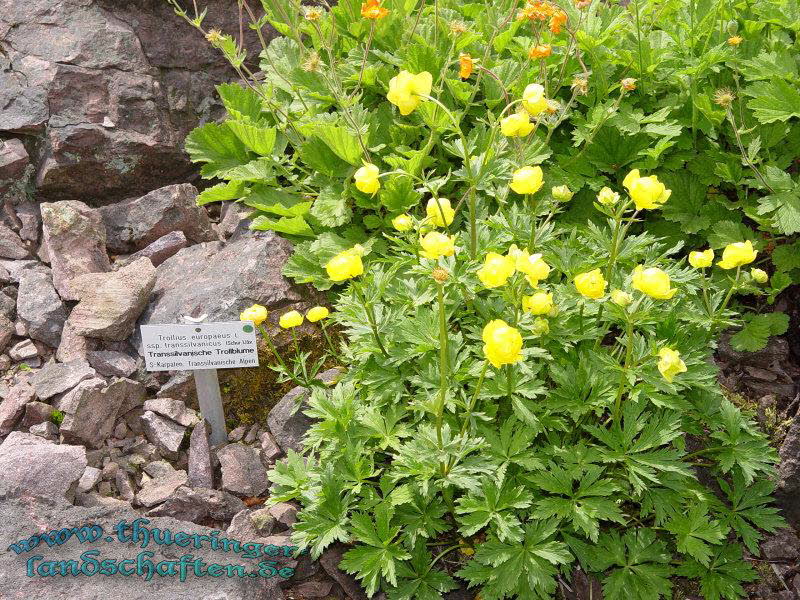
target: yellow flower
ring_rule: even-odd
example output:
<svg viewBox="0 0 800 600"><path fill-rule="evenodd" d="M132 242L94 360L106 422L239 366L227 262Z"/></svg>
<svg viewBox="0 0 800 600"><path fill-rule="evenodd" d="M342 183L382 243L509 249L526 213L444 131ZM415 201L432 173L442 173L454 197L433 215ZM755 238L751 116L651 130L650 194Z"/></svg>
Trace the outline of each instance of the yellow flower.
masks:
<svg viewBox="0 0 800 600"><path fill-rule="evenodd" d="M688 258L690 265L696 268L705 268L712 265L714 257L714 253L713 249L709 248L703 251L691 251Z"/></svg>
<svg viewBox="0 0 800 600"><path fill-rule="evenodd" d="M764 284L769 280L769 276L764 270L757 268L753 268L750 272L751 276L753 280L760 284Z"/></svg>
<svg viewBox="0 0 800 600"><path fill-rule="evenodd" d="M741 36L736 35L728 38L727 43L731 46L737 46L742 43L743 39Z"/></svg>
<svg viewBox="0 0 800 600"><path fill-rule="evenodd" d="M607 283L600 269L599 268L591 271L579 274L575 277L574 282L577 290L585 297L592 299L599 299L604 295Z"/></svg>
<svg viewBox="0 0 800 600"><path fill-rule="evenodd" d="M452 256L455 251L455 236L449 236L443 233L436 231L431 231L421 238L420 243L422 248L420 255L425 258L432 259L436 259L442 256Z"/></svg>
<svg viewBox="0 0 800 600"><path fill-rule="evenodd" d="M601 204L605 206L613 206L618 202L620 197L619 193L615 192L607 187L603 187L600 191L597 196L597 201Z"/></svg>
<svg viewBox="0 0 800 600"><path fill-rule="evenodd" d="M628 191L635 204L637 210L652 209L657 209L667 201L671 194L671 190L666 189L665 185L654 175L646 177L641 177L638 169L634 169L624 178L623 185Z"/></svg>
<svg viewBox="0 0 800 600"><path fill-rule="evenodd" d="M280 327L286 329L290 329L299 326L303 323L303 317L297 310L293 310L283 314L280 318L279 323Z"/></svg>
<svg viewBox="0 0 800 600"><path fill-rule="evenodd" d="M450 225L454 218L455 213L448 198L431 198L426 205L426 213L428 218L428 222L438 227L444 227Z"/></svg>
<svg viewBox="0 0 800 600"><path fill-rule="evenodd" d="M533 194L539 190L543 184L543 174L542 169L538 166L526 166L514 171L510 186L512 190L519 194Z"/></svg>
<svg viewBox="0 0 800 600"><path fill-rule="evenodd" d="M748 241L729 244L723 251L722 260L717 263L722 269L732 269L753 262L757 256L757 252L753 247L751 242L747 240Z"/></svg>
<svg viewBox="0 0 800 600"><path fill-rule="evenodd" d="M534 321L531 328L532 333L537 336L548 334L550 330L549 323L547 319L542 317L537 317Z"/></svg>
<svg viewBox="0 0 800 600"><path fill-rule="evenodd" d="M389 83L389 91L387 95L387 99L399 108L401 115L407 115L413 112L424 98L421 97L430 95L432 86L432 76L429 72L425 71L418 74L413 74L402 69L399 74L392 78Z"/></svg>
<svg viewBox="0 0 800 600"><path fill-rule="evenodd" d="M330 313L328 308L323 306L315 306L307 311L306 316L309 322L313 322L312 323L320 321L328 317Z"/></svg>
<svg viewBox="0 0 800 600"><path fill-rule="evenodd" d="M574 194L566 185L552 187L551 192L552 197L556 200L561 201L567 201L571 200Z"/></svg>
<svg viewBox="0 0 800 600"><path fill-rule="evenodd" d="M537 116L548 108L547 100L545 96L545 91L542 85L533 83L527 86L523 93L523 99L522 103L524 107L531 116Z"/></svg>
<svg viewBox="0 0 800 600"><path fill-rule="evenodd" d="M411 217L407 214L401 214L392 219L392 224L395 229L400 232L404 232L410 230L413 226L413 221Z"/></svg>
<svg viewBox="0 0 800 600"><path fill-rule="evenodd" d="M550 266L542 259L542 255L537 253L532 255L525 249L518 249L516 245L512 245L508 252L508 256L515 260L515 265L517 270L525 274L527 280L532 287L538 286L539 281L548 278L550 271Z"/></svg>
<svg viewBox="0 0 800 600"><path fill-rule="evenodd" d="M549 313L554 308L553 297L553 293L542 292L538 292L528 296L523 296L522 303L522 308L527 312L534 315L544 315Z"/></svg>
<svg viewBox="0 0 800 600"><path fill-rule="evenodd" d="M366 164L355 172L354 177L356 188L364 193L374 195L381 187L379 176L380 172L378 167L372 164Z"/></svg>
<svg viewBox="0 0 800 600"><path fill-rule="evenodd" d="M470 55L465 53L460 53L459 58L459 77L462 79L468 79L473 71L474 65L474 61Z"/></svg>
<svg viewBox="0 0 800 600"><path fill-rule="evenodd" d="M501 131L505 136L512 137L525 137L533 130L534 126L527 114L523 113L516 113L506 117L501 120Z"/></svg>
<svg viewBox="0 0 800 600"><path fill-rule="evenodd" d="M612 302L622 307L625 307L631 304L632 300L632 296L628 293L622 290L616 289L611 291L610 295Z"/></svg>
<svg viewBox="0 0 800 600"><path fill-rule="evenodd" d="M240 321L251 321L256 325L261 325L266 319L268 315L267 309L261 305L255 304L244 310L240 315Z"/></svg>
<svg viewBox="0 0 800 600"><path fill-rule="evenodd" d="M686 365L680 357L680 353L676 350L665 347L660 349L659 354L660 359L658 363L658 368L664 379L671 383L676 375L687 371Z"/></svg>
<svg viewBox="0 0 800 600"><path fill-rule="evenodd" d="M484 353L491 364L497 368L506 364L512 364L522 359L521 351L523 343L521 335L518 330L510 326L502 320L491 320L483 329L482 338L484 342Z"/></svg>
<svg viewBox="0 0 800 600"><path fill-rule="evenodd" d="M327 273L331 280L336 281L343 281L357 276L363 274L363 264L361 258L363 254L363 249L359 244L352 248L339 253L330 260L325 266Z"/></svg>
<svg viewBox="0 0 800 600"><path fill-rule="evenodd" d="M504 285L507 281L515 272L515 267L514 260L510 257L493 252L490 252L486 255L484 264L477 272L478 277L485 287L490 288L494 288Z"/></svg>
<svg viewBox="0 0 800 600"><path fill-rule="evenodd" d="M634 270L632 277L632 287L640 291L653 298L665 300L670 299L677 293L677 289L671 288L671 284L669 275L659 268L655 267L645 268L639 264Z"/></svg>

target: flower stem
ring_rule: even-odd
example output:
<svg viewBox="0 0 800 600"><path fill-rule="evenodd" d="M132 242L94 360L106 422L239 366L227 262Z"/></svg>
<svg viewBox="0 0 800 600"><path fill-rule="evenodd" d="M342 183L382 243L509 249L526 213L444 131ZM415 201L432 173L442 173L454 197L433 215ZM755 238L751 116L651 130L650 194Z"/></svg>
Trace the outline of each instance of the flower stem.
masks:
<svg viewBox="0 0 800 600"><path fill-rule="evenodd" d="M738 289L739 281L741 270L741 266L737 266L734 281L730 289L724 299L720 307L719 311L720 315L726 309L728 304L730 301L735 290Z"/></svg>
<svg viewBox="0 0 800 600"><path fill-rule="evenodd" d="M388 358L389 356L381 340L378 330L374 311L372 305L367 301L366 296L361 286L356 285L355 288L363 303L368 320L373 333L373 336L382 354Z"/></svg>
<svg viewBox="0 0 800 600"><path fill-rule="evenodd" d="M613 421L617 426L621 428L621 402L624 391L626 380L626 374L630 367L632 355L634 339L634 331L633 322L629 315L626 318L626 353L624 361L623 369L620 376L620 380L615 400L613 417Z"/></svg>
<svg viewBox="0 0 800 600"><path fill-rule="evenodd" d="M439 314L439 334L440 356L439 365L440 377L439 396L437 404L436 417L437 440L440 450L443 450L443 442L442 431L444 410L448 385L448 338L446 309L444 297L444 283L437 283L437 295ZM443 476L447 474L447 465L443 460L440 464L440 469Z"/></svg>
<svg viewBox="0 0 800 600"><path fill-rule="evenodd" d="M321 325L322 332L331 351L334 356L336 355L337 351L327 331L327 326L323 322Z"/></svg>
<svg viewBox="0 0 800 600"><path fill-rule="evenodd" d="M307 369L305 362L301 358L298 339L295 329L297 328L293 327L292 326L291 331L296 356L296 360L300 362L306 386L310 385L309 384L309 379Z"/></svg>

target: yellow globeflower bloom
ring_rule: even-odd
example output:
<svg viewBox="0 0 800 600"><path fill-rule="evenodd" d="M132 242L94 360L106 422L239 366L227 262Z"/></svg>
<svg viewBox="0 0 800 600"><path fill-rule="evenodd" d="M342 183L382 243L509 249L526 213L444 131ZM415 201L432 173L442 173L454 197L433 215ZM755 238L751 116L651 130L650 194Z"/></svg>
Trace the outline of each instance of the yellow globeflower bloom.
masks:
<svg viewBox="0 0 800 600"><path fill-rule="evenodd" d="M753 280L760 284L764 284L769 280L769 276L764 270L757 268L753 268L750 272L751 276Z"/></svg>
<svg viewBox="0 0 800 600"><path fill-rule="evenodd" d="M401 214L392 219L392 224L395 229L400 232L404 232L410 230L413 226L413 221L410 215L406 214Z"/></svg>
<svg viewBox="0 0 800 600"><path fill-rule="evenodd" d="M732 269L753 262L757 256L757 252L753 247L751 242L749 240L730 244L723 250L722 260L717 263L722 269Z"/></svg>
<svg viewBox="0 0 800 600"><path fill-rule="evenodd" d="M671 194L671 190L666 189L665 185L654 175L646 177L641 177L638 169L634 169L624 178L623 185L628 191L635 204L637 210L650 209L657 209L667 201Z"/></svg>
<svg viewBox="0 0 800 600"><path fill-rule="evenodd" d="M526 166L514 171L510 185L511 189L515 192L522 195L535 193L543 186L543 173L541 167L537 166Z"/></svg>
<svg viewBox="0 0 800 600"><path fill-rule="evenodd" d="M667 273L656 267L645 268L639 264L634 270L632 277L632 287L655 299L670 299L677 293L677 289L671 287L670 277Z"/></svg>
<svg viewBox="0 0 800 600"><path fill-rule="evenodd" d="M422 249L419 254L425 258L432 259L436 259L442 256L452 256L455 252L455 236L449 236L443 233L436 231L431 231L421 238L420 243Z"/></svg>
<svg viewBox="0 0 800 600"><path fill-rule="evenodd" d="M256 325L260 325L267 319L268 313L267 308L261 305L255 304L244 310L240 315L240 321L251 321Z"/></svg>
<svg viewBox="0 0 800 600"><path fill-rule="evenodd" d="M552 293L542 292L538 292L528 296L523 296L522 303L522 308L527 312L534 315L544 315L549 313L554 308L553 295Z"/></svg>
<svg viewBox="0 0 800 600"><path fill-rule="evenodd" d="M607 283L600 269L598 268L591 271L579 274L574 278L574 283L578 292L587 298L594 299L600 299L605 293Z"/></svg>
<svg viewBox="0 0 800 600"><path fill-rule="evenodd" d="M515 113L502 119L500 123L503 135L510 137L525 137L533 130L534 124L530 122L530 119L528 115L524 113Z"/></svg>
<svg viewBox="0 0 800 600"><path fill-rule="evenodd" d="M498 368L506 364L512 364L522 359L521 351L523 343L521 335L518 330L510 326L502 320L491 320L483 329L482 338L484 342L484 352L486 357L493 366Z"/></svg>
<svg viewBox="0 0 800 600"><path fill-rule="evenodd" d="M605 206L613 206L619 201L620 197L619 193L615 192L608 187L603 187L600 191L597 196L597 201L601 204Z"/></svg>
<svg viewBox="0 0 800 600"><path fill-rule="evenodd" d="M705 268L712 265L714 257L714 253L713 249L709 248L703 251L691 251L688 258L690 265L696 268Z"/></svg>
<svg viewBox="0 0 800 600"><path fill-rule="evenodd" d="M659 350L660 359L658 363L658 369L664 378L671 383L676 375L687 371L686 365L680 357L680 353L676 350L665 347Z"/></svg>
<svg viewBox="0 0 800 600"><path fill-rule="evenodd" d="M426 205L426 213L428 218L428 222L438 227L444 227L450 225L454 218L455 213L448 198L431 198Z"/></svg>
<svg viewBox="0 0 800 600"><path fill-rule="evenodd" d="M610 296L613 303L623 307L630 305L633 299L631 295L623 290L616 289L611 291Z"/></svg>
<svg viewBox="0 0 800 600"><path fill-rule="evenodd" d="M405 116L413 112L423 100L422 96L426 96L430 95L432 87L432 77L431 73L424 71L418 74L413 74L402 69L399 74L392 78L389 83L389 91L387 95L387 99L399 108L401 115Z"/></svg>
<svg viewBox="0 0 800 600"><path fill-rule="evenodd" d="M504 285L507 281L515 272L515 265L514 260L510 257L493 252L490 252L486 255L484 264L477 272L478 277L485 287L490 288L494 288Z"/></svg>
<svg viewBox="0 0 800 600"><path fill-rule="evenodd" d="M380 172L378 167L372 164L366 164L355 172L354 177L356 188L362 192L373 195L381 188L379 177Z"/></svg>
<svg viewBox="0 0 800 600"><path fill-rule="evenodd" d="M297 310L293 310L283 314L280 318L279 323L280 327L286 329L290 329L299 326L303 323L303 317Z"/></svg>
<svg viewBox="0 0 800 600"><path fill-rule="evenodd" d="M539 281L547 278L550 273L550 266L542 259L542 255L538 253L532 255L528 253L527 249L518 250L516 246L512 246L509 250L509 256L515 259L515 265L517 270L525 274L527 280L532 287L538 286Z"/></svg>
<svg viewBox="0 0 800 600"><path fill-rule="evenodd" d="M363 249L359 244L352 248L339 253L326 263L325 268L327 273L331 280L336 281L343 281L363 274L363 264L361 258L363 254Z"/></svg>
<svg viewBox="0 0 800 600"><path fill-rule="evenodd" d="M322 320L328 317L330 313L329 308L322 306L315 306L307 311L306 316L309 322L317 322Z"/></svg>
<svg viewBox="0 0 800 600"><path fill-rule="evenodd" d="M548 108L548 104L543 85L535 84L536 83L527 85L523 93L523 99L522 103L524 107L531 116L537 116Z"/></svg>

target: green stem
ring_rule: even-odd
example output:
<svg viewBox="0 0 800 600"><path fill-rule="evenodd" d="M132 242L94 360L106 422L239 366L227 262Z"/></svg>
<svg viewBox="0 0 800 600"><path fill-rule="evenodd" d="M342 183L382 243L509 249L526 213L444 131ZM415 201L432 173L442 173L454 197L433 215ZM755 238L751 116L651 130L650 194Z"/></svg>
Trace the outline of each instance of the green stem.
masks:
<svg viewBox="0 0 800 600"><path fill-rule="evenodd" d="M294 327L292 327L291 330L296 357L296 360L300 362L304 378L306 385L309 385L309 378L305 361L302 360L300 352L298 338Z"/></svg>
<svg viewBox="0 0 800 600"><path fill-rule="evenodd" d="M469 426L472 414L481 391L487 370L489 365L488 361L485 360L474 392L467 406L463 422L460 431L459 436L463 436L466 432ZM454 464L455 458L452 456L447 465L445 475L450 472Z"/></svg>
<svg viewBox="0 0 800 600"><path fill-rule="evenodd" d="M336 356L337 351L327 331L327 326L323 323L321 323L321 327L324 336L333 356Z"/></svg>
<svg viewBox="0 0 800 600"><path fill-rule="evenodd" d="M367 300L364 292L359 285L354 285L356 291L364 304L365 311L371 328L373 333L373 336L382 354L388 358L389 356L381 340L378 330L373 308L371 304Z"/></svg>
<svg viewBox="0 0 800 600"><path fill-rule="evenodd" d="M730 289L724 299L720 307L719 312L721 314L723 313L732 297L733 293L738 289L741 270L741 266L738 266L735 275L734 281Z"/></svg>
<svg viewBox="0 0 800 600"><path fill-rule="evenodd" d="M627 343L625 359L615 400L614 411L614 415L613 419L615 424L621 428L621 402L626 382L626 375L630 367L633 348L633 322L629 315L626 318L626 341Z"/></svg>
<svg viewBox="0 0 800 600"><path fill-rule="evenodd" d="M477 209L476 202L476 197L474 187L470 187L469 194L469 204L470 226L470 256L473 261L477 258L477 217L476 213Z"/></svg>
<svg viewBox="0 0 800 600"><path fill-rule="evenodd" d="M440 362L439 366L440 374L440 382L439 397L437 405L436 420L437 438L440 450L443 450L443 444L442 431L444 410L448 385L448 347L448 338L446 309L444 297L444 287L443 283L437 283L437 296L439 312L439 326ZM446 475L447 469L445 462L441 461L440 468L443 476Z"/></svg>

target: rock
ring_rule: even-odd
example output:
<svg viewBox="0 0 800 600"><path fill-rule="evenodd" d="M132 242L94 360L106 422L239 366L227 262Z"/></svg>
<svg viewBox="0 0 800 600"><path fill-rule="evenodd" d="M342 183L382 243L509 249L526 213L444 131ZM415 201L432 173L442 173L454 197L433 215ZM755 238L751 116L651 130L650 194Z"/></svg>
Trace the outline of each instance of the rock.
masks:
<svg viewBox="0 0 800 600"><path fill-rule="evenodd" d="M70 290L71 281L77 277L85 274L107 272L111 267L106 250L106 234L104 225L100 214L80 201L63 201L42 204L43 237L51 263L55 288L64 300L75 300L79 298Z"/></svg>
<svg viewBox="0 0 800 600"><path fill-rule="evenodd" d="M256 423L251 426L243 440L245 444L250 444L254 443L258 436L259 430L259 425Z"/></svg>
<svg viewBox="0 0 800 600"><path fill-rule="evenodd" d="M156 395L159 397L164 397L181 400L187 403L193 402L197 404L195 383L193 375L190 371L179 371L171 376L169 380L162 386Z"/></svg>
<svg viewBox="0 0 800 600"><path fill-rule="evenodd" d="M10 498L21 497L39 497L53 500L62 499L72 500L77 484L87 465L86 452L82 446L59 445L48 442L37 436L19 432L12 432L0 446L0 471L3 475L0 479L0 497L6 501Z"/></svg>
<svg viewBox="0 0 800 600"><path fill-rule="evenodd" d="M270 431L275 441L284 453L290 449L302 453L302 440L305 434L315 421L303 413L308 408L305 402L309 394L305 388L298 386L289 391L270 411L267 420Z"/></svg>
<svg viewBox="0 0 800 600"><path fill-rule="evenodd" d="M196 412L186 407L184 401L167 398L158 398L145 401L143 409L147 411L151 411L168 418L186 427L192 427L198 423L200 419Z"/></svg>
<svg viewBox="0 0 800 600"><path fill-rule="evenodd" d="M193 489L189 487L183 486L176 489L168 499L160 506L150 511L147 516L169 516L195 523L202 523L210 520L219 522L228 521L246 508L243 502L234 496L223 491L201 488Z"/></svg>
<svg viewBox="0 0 800 600"><path fill-rule="evenodd" d="M53 412L53 408L51 405L37 401L33 401L25 404L24 414L21 423L22 427L29 428L34 425L50 421Z"/></svg>
<svg viewBox="0 0 800 600"><path fill-rule="evenodd" d="M162 503L168 499L176 489L186 484L187 480L187 475L185 471L175 471L162 477L155 478L143 484L135 498L137 503L145 507L149 508Z"/></svg>
<svg viewBox="0 0 800 600"><path fill-rule="evenodd" d="M0 257L14 259L21 259L28 258L30 254L27 248L18 235L18 234L1 222L0 223Z"/></svg>
<svg viewBox="0 0 800 600"><path fill-rule="evenodd" d="M770 534L766 534L761 544L761 548L765 556L772 564L775 571L778 576L783 578L788 572L793 570L791 565L795 563L800 556L800 540L792 529L788 528L782 528Z"/></svg>
<svg viewBox="0 0 800 600"><path fill-rule="evenodd" d="M113 433L113 437L122 440L126 439L130 431L124 421L119 421L114 428Z"/></svg>
<svg viewBox="0 0 800 600"><path fill-rule="evenodd" d="M30 337L43 342L52 347L58 347L61 339L62 332L67 316L67 311L53 284L52 276L49 270L27 270L21 274L17 302L17 312L19 316L27 324Z"/></svg>
<svg viewBox="0 0 800 600"><path fill-rule="evenodd" d="M124 266L140 258L145 257L149 258L153 265L157 267L167 259L173 256L180 250L188 245L186 235L181 231L176 231L165 235L151 243L141 250L124 259L118 260L114 267Z"/></svg>
<svg viewBox="0 0 800 600"><path fill-rule="evenodd" d="M214 488L214 475L210 445L208 436L209 432L206 422L203 420L194 427L190 437L190 443L188 457L188 483L190 487L197 488Z"/></svg>
<svg viewBox="0 0 800 600"><path fill-rule="evenodd" d="M87 466L77 485L77 491L81 493L87 493L102 479L102 471L96 467Z"/></svg>
<svg viewBox="0 0 800 600"><path fill-rule="evenodd" d="M228 440L231 442L241 442L248 428L244 425L240 425L228 433Z"/></svg>
<svg viewBox="0 0 800 600"><path fill-rule="evenodd" d="M7 320L12 321L14 320L16 313L16 300L9 296L4 293L0 292L0 315L4 316Z"/></svg>
<svg viewBox="0 0 800 600"><path fill-rule="evenodd" d="M22 178L29 163L29 156L21 140L13 137L12 139L0 140L0 193L6 190L11 182Z"/></svg>
<svg viewBox="0 0 800 600"><path fill-rule="evenodd" d="M25 241L36 243L39 238L39 231L41 223L41 210L38 203L30 202L24 202L16 207L16 215L19 221L20 227L18 233L21 239Z"/></svg>
<svg viewBox="0 0 800 600"><path fill-rule="evenodd" d="M33 435L52 441L56 441L58 438L58 428L53 422L44 422L30 427L29 432Z"/></svg>
<svg viewBox="0 0 800 600"><path fill-rule="evenodd" d="M104 274L86 274L69 282L79 302L70 315L69 322L79 335L113 341L123 341L133 333L135 323L147 304L156 279L155 269L149 259L143 258L118 271Z"/></svg>
<svg viewBox="0 0 800 600"><path fill-rule="evenodd" d="M132 501L136 496L135 488L128 473L122 470L118 470L115 475L115 483L119 497L128 502Z"/></svg>
<svg viewBox="0 0 800 600"><path fill-rule="evenodd" d="M5 282L15 283L18 284L21 276L25 271L32 269L41 269L42 267L41 263L37 260L8 260L0 259L0 264L8 274Z"/></svg>
<svg viewBox="0 0 800 600"><path fill-rule="evenodd" d="M260 535L271 535L275 526L275 517L270 513L269 509L262 508L251 512L250 515L250 520L253 526Z"/></svg>
<svg viewBox="0 0 800 600"><path fill-rule="evenodd" d="M261 457L265 465L269 466L273 465L282 453L273 436L269 432L265 432L260 435Z"/></svg>
<svg viewBox="0 0 800 600"><path fill-rule="evenodd" d="M5 398L0 404L0 436L4 436L11 432L14 427L23 415L26 405L35 399L35 395L34 388L24 381L23 381L10 388Z"/></svg>
<svg viewBox="0 0 800 600"><path fill-rule="evenodd" d="M353 600L367 600L367 596L354 578L338 568L343 557L345 549L342 544L337 544L330 546L320 556L319 561L326 573L340 585L349 598Z"/></svg>
<svg viewBox="0 0 800 600"><path fill-rule="evenodd" d="M601 584L594 576L589 576L580 568L573 569L572 578L568 587L562 579L559 583L559 588L565 600L603 600L604 597Z"/></svg>
<svg viewBox="0 0 800 600"><path fill-rule="evenodd" d="M78 334L68 320L64 325L61 335L61 340L56 353L56 359L62 362L69 362L77 360L87 361L89 354L100 346L100 340L85 337Z"/></svg>
<svg viewBox="0 0 800 600"><path fill-rule="evenodd" d="M1 314L0 315L0 352L4 351L15 334L15 326L8 318Z"/></svg>
<svg viewBox="0 0 800 600"><path fill-rule="evenodd" d="M169 454L173 454L177 452L182 442L186 429L187 428L173 421L151 411L147 410L141 417L144 431L148 439L161 450Z"/></svg>
<svg viewBox="0 0 800 600"><path fill-rule="evenodd" d="M219 450L217 454L222 469L222 486L225 490L238 495L254 497L259 495L265 491L269 484L265 469L259 458L258 452L251 447L240 444L231 444Z"/></svg>
<svg viewBox="0 0 800 600"><path fill-rule="evenodd" d="M137 370L137 363L134 358L122 352L106 350L89 351L87 355L89 364L101 375L108 377L129 377Z"/></svg>
<svg viewBox="0 0 800 600"><path fill-rule="evenodd" d="M182 232L190 243L197 243L214 240L216 237L211 227L211 223L204 209L196 205L197 189L189 184L167 186L153 191L139 198L132 199L102 207L100 211L108 233L108 247L112 252L123 253L141 250L165 235L178 231Z"/></svg>
<svg viewBox="0 0 800 600"><path fill-rule="evenodd" d="M31 383L36 392L37 397L41 400L45 400L74 388L82 381L95 377L96 371L86 362L80 360L61 364L50 362L32 376Z"/></svg>
<svg viewBox="0 0 800 600"><path fill-rule="evenodd" d="M238 202L233 201L231 202L226 202L222 210L222 216L218 228L220 235L224 240L230 238L239 230L240 225L248 223L247 217L253 212L252 208Z"/></svg>
<svg viewBox="0 0 800 600"><path fill-rule="evenodd" d="M235 515L232 519L227 531L230 536L239 539L254 540L263 537L271 535L273 531L274 519L269 513L267 509L261 509L254 511L249 509L245 509Z"/></svg>
<svg viewBox="0 0 800 600"><path fill-rule="evenodd" d="M297 520L297 507L286 502L281 502L269 507L269 512L274 518L276 522L283 526L282 529L291 529Z"/></svg>
<svg viewBox="0 0 800 600"><path fill-rule="evenodd" d="M20 362L38 357L38 350L31 340L22 340L11 348L9 352L10 358L16 362Z"/></svg>
<svg viewBox="0 0 800 600"><path fill-rule="evenodd" d="M291 586L292 594L297 597L313 599L314 598L326 598L330 595L333 584L331 581L318 581L312 580L293 585Z"/></svg>

